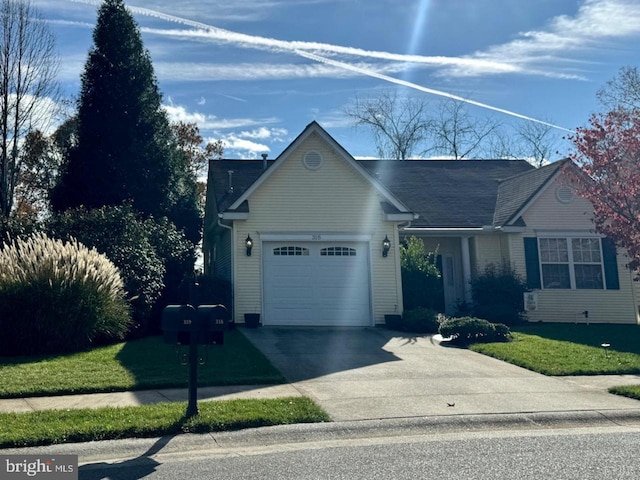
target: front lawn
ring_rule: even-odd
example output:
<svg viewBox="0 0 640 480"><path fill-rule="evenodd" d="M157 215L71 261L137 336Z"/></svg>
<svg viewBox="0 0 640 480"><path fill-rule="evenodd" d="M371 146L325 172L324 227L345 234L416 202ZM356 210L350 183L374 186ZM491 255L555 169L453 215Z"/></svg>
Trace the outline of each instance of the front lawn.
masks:
<svg viewBox="0 0 640 480"><path fill-rule="evenodd" d="M188 419L183 418L187 403L170 403L132 407L73 410L54 410L24 413L0 413L0 448L19 447L137 437L152 437L178 434L187 432L198 433L224 431L273 425L330 421L329 416L309 398L300 397L276 399L199 402L199 415Z"/></svg>
<svg viewBox="0 0 640 480"><path fill-rule="evenodd" d="M631 386L619 386L610 388L608 392L615 394L632 398L640 401L640 386L636 385Z"/></svg>
<svg viewBox="0 0 640 480"><path fill-rule="evenodd" d="M150 389L155 388L186 388L188 383L188 367L181 365L182 356L189 350L185 347L177 347L163 343L162 337L151 337L94 349L90 351L67 355L40 357L0 357L0 398L7 398ZM205 364L199 366L199 386L253 384L275 384L285 382L284 378L256 348L236 329L225 334L225 344L221 346L200 347L204 355Z"/></svg>
<svg viewBox="0 0 640 480"><path fill-rule="evenodd" d="M590 325L558 324L530 324L512 328L514 341L507 343L473 344L470 349L546 375L586 375L609 374L633 374L640 373L640 327L633 325ZM606 349L602 344L610 344Z"/></svg>

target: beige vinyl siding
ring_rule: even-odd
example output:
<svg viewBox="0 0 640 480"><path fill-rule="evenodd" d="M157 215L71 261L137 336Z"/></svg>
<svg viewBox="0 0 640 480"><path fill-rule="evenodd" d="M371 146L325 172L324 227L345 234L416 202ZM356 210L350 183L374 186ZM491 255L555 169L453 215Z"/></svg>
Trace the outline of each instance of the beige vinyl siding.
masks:
<svg viewBox="0 0 640 480"><path fill-rule="evenodd" d="M482 273L488 264L501 265L504 259L501 239L499 234L486 234L484 235L478 235L474 237L475 253L474 251L475 263L475 273Z"/></svg>
<svg viewBox="0 0 640 480"><path fill-rule="evenodd" d="M544 190L527 209L523 215L523 218L529 230L583 230L588 231L593 230L594 226L592 222L592 207L589 201L576 195L570 203L562 203L556 198L556 190L564 185L558 180L556 180Z"/></svg>
<svg viewBox="0 0 640 480"><path fill-rule="evenodd" d="M262 313L262 269L261 234L304 234L309 236L334 234L347 235L371 235L370 252L372 305L375 323L383 323L385 314L400 312L402 304L399 279L397 274L399 261L395 253L397 245L397 223L383 221L383 213L379 202L383 200L370 183L361 176L318 136L313 133L273 171L269 178L253 192L249 199L250 214L247 221L234 221L235 246L235 303L236 321L243 321L243 313ZM311 150L319 152L324 160L322 167L314 171L307 169L302 163L303 154ZM382 243L385 235L394 242L387 258L381 257ZM255 244L251 257L246 257L244 240L249 233Z"/></svg>
<svg viewBox="0 0 640 480"><path fill-rule="evenodd" d="M620 285L620 290L578 289L538 289L538 310L528 313L528 320L533 321L551 322L608 323L637 323L637 309L634 290L635 286L630 272L625 266L627 261L624 255L618 254L617 262ZM561 203L556 197L556 189L561 185L557 181L546 189L524 213L523 218L527 226L523 234L509 234L509 246L512 264L521 275L526 278L524 246L523 237L538 237L546 234L562 236L563 232L568 236L592 235L594 226L591 220L591 205L587 200L576 196L571 203ZM584 315L584 310L589 312L588 320Z"/></svg>

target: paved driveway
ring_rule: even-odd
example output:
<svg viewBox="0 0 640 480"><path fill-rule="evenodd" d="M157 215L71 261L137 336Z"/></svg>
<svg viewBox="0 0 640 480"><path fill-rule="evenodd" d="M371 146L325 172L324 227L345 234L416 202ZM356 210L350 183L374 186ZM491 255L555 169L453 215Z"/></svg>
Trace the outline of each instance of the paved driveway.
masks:
<svg viewBox="0 0 640 480"><path fill-rule="evenodd" d="M379 328L357 329L293 328L264 327L257 329L244 329L243 333L264 353L301 394L314 398L336 421L438 415L572 411L634 410L640 408L640 402L608 394L605 389L589 388L576 382L541 375L467 350L442 346L429 336L409 336Z"/></svg>

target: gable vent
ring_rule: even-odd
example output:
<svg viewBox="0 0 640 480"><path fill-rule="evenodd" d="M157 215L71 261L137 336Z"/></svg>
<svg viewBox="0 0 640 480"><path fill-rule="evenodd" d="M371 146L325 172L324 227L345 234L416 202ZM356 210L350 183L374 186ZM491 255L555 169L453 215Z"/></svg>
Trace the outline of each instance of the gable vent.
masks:
<svg viewBox="0 0 640 480"><path fill-rule="evenodd" d="M572 202L574 198L574 192L572 187L566 186L559 186L556 191L556 197L560 203L567 204Z"/></svg>
<svg viewBox="0 0 640 480"><path fill-rule="evenodd" d="M304 155L302 160L303 164L307 169L312 170L318 170L322 166L323 162L323 158L319 152L313 151L309 151Z"/></svg>

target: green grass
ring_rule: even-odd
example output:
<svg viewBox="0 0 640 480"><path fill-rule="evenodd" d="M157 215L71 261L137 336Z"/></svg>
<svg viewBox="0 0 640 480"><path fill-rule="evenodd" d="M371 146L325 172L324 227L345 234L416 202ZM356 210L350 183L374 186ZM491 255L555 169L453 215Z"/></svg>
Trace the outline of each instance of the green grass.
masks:
<svg viewBox="0 0 640 480"><path fill-rule="evenodd" d="M640 373L640 327L628 325L599 325L534 324L512 328L514 341L507 343L473 344L470 349L546 375L586 375L609 374L631 374ZM605 343L612 345L605 350L601 345Z"/></svg>
<svg viewBox="0 0 640 480"><path fill-rule="evenodd" d="M0 448L19 447L100 440L171 435L189 432L194 433L225 431L272 425L331 421L324 411L308 398L293 398L254 400L239 400L208 402L199 402L199 415L188 419L184 418L187 403L169 403L135 407L70 410L58 411L54 410L24 413L0 413Z"/></svg>
<svg viewBox="0 0 640 480"><path fill-rule="evenodd" d="M635 385L633 386L619 386L610 388L608 392L615 394L628 397L635 399L640 400L640 386Z"/></svg>
<svg viewBox="0 0 640 480"><path fill-rule="evenodd" d="M155 388L186 388L188 383L188 367L181 365L180 355L176 353L177 347L165 344L160 336L142 339L94 349L89 351L68 355L41 357L0 357L0 398L5 398L150 389ZM284 378L256 348L237 330L225 333L225 344L221 346L200 347L202 352L206 352L206 364L199 366L199 386L246 384L275 384L285 382ZM188 350L182 346L182 353L186 354Z"/></svg>

